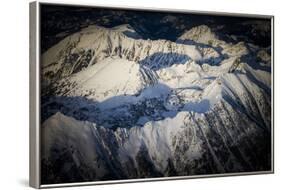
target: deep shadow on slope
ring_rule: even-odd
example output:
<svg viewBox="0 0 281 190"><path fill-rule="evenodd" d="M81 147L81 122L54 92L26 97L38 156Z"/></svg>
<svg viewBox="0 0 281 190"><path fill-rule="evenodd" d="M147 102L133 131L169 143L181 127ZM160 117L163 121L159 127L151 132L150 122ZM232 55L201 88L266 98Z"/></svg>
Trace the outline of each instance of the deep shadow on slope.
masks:
<svg viewBox="0 0 281 190"><path fill-rule="evenodd" d="M94 101L84 97L79 97L53 96L42 98L41 113L41 119L42 123L55 113L60 112L66 115L81 121L87 121L95 123L98 125L114 129L119 127L124 128L129 128L133 126L141 126L150 121L156 121L175 117L179 111L189 111L201 113L204 113L210 110L210 104L208 99L203 99L197 102L189 102L185 104L179 105L177 110L169 110L166 105L167 103L167 99L170 94L174 90L163 84L155 84L157 85L146 87L140 94L134 95L121 95L112 97L100 102ZM177 90L184 90L188 89L203 90L197 87L187 87L185 88L180 88Z"/></svg>
<svg viewBox="0 0 281 190"><path fill-rule="evenodd" d="M118 145L117 140L114 135L114 131L107 128L99 127L95 128L95 133L100 133L103 140L103 146L96 144L99 148L98 154L93 161L93 163L83 163L83 154L86 152L81 152L72 144L67 141L59 146L55 143L51 150L49 160L42 159L42 184L79 182L115 180L159 177L170 176L182 176L195 175L218 174L245 172L268 171L271 169L270 144L270 133L259 128L252 133L250 129L252 128L239 110L233 110L229 107L227 102L212 112L206 113L205 116L208 126L203 122L195 117L194 113L190 115L193 121L192 125L186 125L186 129L193 128L183 132L177 137L179 142L174 144L175 151L173 156L168 160L169 164L164 172L159 171L154 164L153 157L150 156L148 145L142 144L134 160L130 159L123 164L118 159ZM190 135L192 131L195 139L203 141L202 148L204 151L202 157L192 160L187 163L181 161L184 154L189 150L190 142L185 142L186 135ZM97 162L102 163L105 170L107 171L105 175L101 177L96 177L98 171L95 167ZM222 116L227 114L227 121ZM75 138L75 134L71 134L71 138ZM72 153L77 153L78 157ZM110 152L106 151L110 148Z"/></svg>

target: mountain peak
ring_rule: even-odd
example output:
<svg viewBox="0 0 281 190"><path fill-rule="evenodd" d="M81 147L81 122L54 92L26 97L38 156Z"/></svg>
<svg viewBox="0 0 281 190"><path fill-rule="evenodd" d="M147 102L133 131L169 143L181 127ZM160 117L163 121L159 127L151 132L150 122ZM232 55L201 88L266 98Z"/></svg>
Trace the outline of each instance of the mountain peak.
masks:
<svg viewBox="0 0 281 190"><path fill-rule="evenodd" d="M129 24L121 24L123 25L118 25L112 28L112 29L116 30L121 31L123 32L128 30L129 31L135 32L134 28Z"/></svg>
<svg viewBox="0 0 281 190"><path fill-rule="evenodd" d="M113 30L121 32L125 35L130 38L137 39L142 39L142 38L134 29L130 24L125 24L117 26L116 26L112 28Z"/></svg>
<svg viewBox="0 0 281 190"><path fill-rule="evenodd" d="M178 39L178 41L182 41L189 40L196 42L210 45L211 42L215 40L218 40L216 34L212 31L210 27L206 25L202 25L194 27L189 30L185 31Z"/></svg>

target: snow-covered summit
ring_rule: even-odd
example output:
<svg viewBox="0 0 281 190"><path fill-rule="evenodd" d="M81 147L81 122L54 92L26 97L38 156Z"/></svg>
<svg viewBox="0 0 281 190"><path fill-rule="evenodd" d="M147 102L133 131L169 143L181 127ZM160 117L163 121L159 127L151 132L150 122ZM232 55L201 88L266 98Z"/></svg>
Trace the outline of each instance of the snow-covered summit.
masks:
<svg viewBox="0 0 281 190"><path fill-rule="evenodd" d="M125 33L136 34L134 30L128 25L107 28L93 25L67 37L42 55L42 102L41 100L43 139L43 166L55 175L46 175L46 181L60 181L63 176L69 181L73 178L72 174L77 174L82 181L89 180L114 179L166 176L191 175L206 173L239 172L239 171L267 169L269 165L268 154L270 140L264 143L264 139L270 139L271 109L271 58L269 50L243 42L232 44L218 39L208 26L199 26L188 31L175 42L167 40L145 40L129 36ZM61 164L63 160L67 160L67 164Z"/></svg>
<svg viewBox="0 0 281 190"><path fill-rule="evenodd" d="M201 62L213 60L217 59L220 60L220 55L218 51L212 48L204 47L198 48L194 45L181 44L165 40L150 40L136 39L129 37L123 33L124 30L132 33L132 29L128 30L128 25L123 25L119 27L115 27L111 29L93 25L86 28L81 31L67 37L57 44L45 52L42 56L43 73L45 81L48 85L52 81L58 78L64 77L80 71L87 67L96 63L108 57L126 59L130 61L147 63L147 61L151 60L162 68L161 60L169 63L176 62L184 62L188 59Z"/></svg>
<svg viewBox="0 0 281 190"><path fill-rule="evenodd" d="M93 123L76 120L60 113L55 114L42 124L42 140L44 147L42 154L43 164L43 168L48 168L49 173L56 173L56 175L46 175L43 182L59 182L62 178L68 183L73 177L88 181L112 178L116 179L131 178L140 178L160 176L176 176L197 175L200 170L209 173L215 172L218 173L238 171L244 171L250 167L254 170L260 170L259 162L266 162L267 158L262 150L268 147L268 143L263 143L262 139L268 137L264 130L247 119L247 118L242 112L232 112L231 105L225 102L220 104L216 109L216 112L206 115L197 113L187 112L179 112L175 117L166 119L159 121L149 121L145 123L143 127L134 127L129 129L123 128L117 128L115 131ZM249 133L252 138L247 138ZM241 127L241 123L246 124Z"/></svg>
<svg viewBox="0 0 281 190"><path fill-rule="evenodd" d="M75 87L68 89L59 88L66 91L64 95L71 96L86 96L91 99L95 99L97 101L101 101L111 97L125 94L130 95L136 94L142 89L143 89L145 84L143 82L144 80L141 75L139 65L131 61L124 59L116 59L108 58L94 65L90 66L86 69L73 75L72 77L68 78L68 82L75 83Z"/></svg>
<svg viewBox="0 0 281 190"><path fill-rule="evenodd" d="M178 39L178 41L182 41L189 40L200 43L208 45L212 45L213 43L217 43L219 40L215 33L211 30L211 28L206 25L202 25L194 27L189 30L185 31Z"/></svg>
<svg viewBox="0 0 281 190"><path fill-rule="evenodd" d="M220 52L220 54L227 56L240 56L248 54L249 52L247 45L243 42L242 41L235 43L228 43L220 39L212 29L206 25L201 25L191 28L192 29L186 31L179 37L177 41L178 43L191 44L195 44L200 48L204 47L205 46L209 47L209 50L212 47L216 50ZM207 49L208 48L203 49L206 51ZM206 53L210 55L210 52Z"/></svg>

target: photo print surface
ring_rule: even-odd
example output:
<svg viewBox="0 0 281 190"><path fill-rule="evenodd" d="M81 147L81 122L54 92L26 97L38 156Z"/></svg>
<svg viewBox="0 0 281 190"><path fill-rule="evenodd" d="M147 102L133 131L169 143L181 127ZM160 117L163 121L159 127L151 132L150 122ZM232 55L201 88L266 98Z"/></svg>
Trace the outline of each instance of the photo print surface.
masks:
<svg viewBox="0 0 281 190"><path fill-rule="evenodd" d="M41 4L40 10L41 92L41 184L52 184L150 178L221 174L232 174L249 172L270 171L272 167L271 138L272 131L271 120L272 92L271 33L271 20L233 16L220 16L184 13L85 7L45 4Z"/></svg>

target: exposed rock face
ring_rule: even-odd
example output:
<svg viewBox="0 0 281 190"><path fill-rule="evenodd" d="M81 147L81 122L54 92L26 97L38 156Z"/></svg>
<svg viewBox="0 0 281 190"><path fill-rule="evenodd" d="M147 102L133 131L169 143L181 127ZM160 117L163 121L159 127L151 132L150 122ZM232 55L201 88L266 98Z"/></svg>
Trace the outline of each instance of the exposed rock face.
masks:
<svg viewBox="0 0 281 190"><path fill-rule="evenodd" d="M152 177L260 171L271 170L271 58L268 50L245 42L229 43L219 39L215 33L206 25L196 27L186 32L175 42L164 40L143 40L128 24L117 27L109 28L90 26L67 37L43 54L42 80L43 84L42 95L42 177L43 183L55 183Z"/></svg>
<svg viewBox="0 0 281 190"><path fill-rule="evenodd" d="M115 58L119 58L137 62L141 61L146 62L152 59L154 64L159 66L158 61L165 61L167 65L177 62L190 59L197 60L206 60L211 57L215 58L220 55L212 48L203 48L199 50L193 45L184 45L165 40L158 40L154 41L150 40L137 40L127 36L124 32L124 28L118 28L109 29L97 26L90 26L84 29L80 32L67 37L42 55L43 65L43 78L47 80L53 80L73 74L108 57ZM204 53L205 49L208 49L208 53ZM133 33L131 28L130 31Z"/></svg>
<svg viewBox="0 0 281 190"><path fill-rule="evenodd" d="M182 34L179 38L179 40L190 40L194 42L200 43L208 45L215 45L212 43L218 43L220 42L218 38L215 34L215 33L210 30L212 29L205 25L200 25L202 26L195 27L189 30L188 30ZM224 43L222 40L221 43Z"/></svg>

